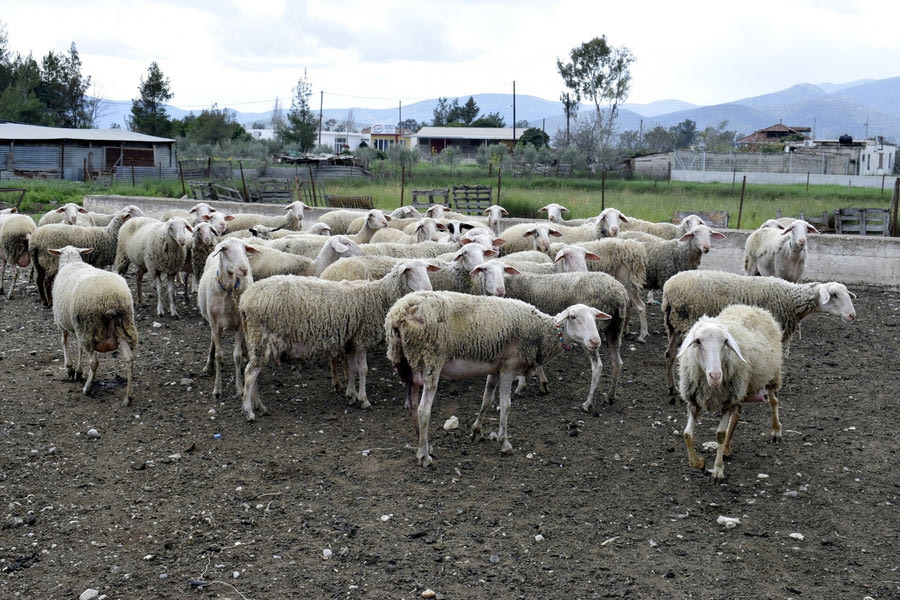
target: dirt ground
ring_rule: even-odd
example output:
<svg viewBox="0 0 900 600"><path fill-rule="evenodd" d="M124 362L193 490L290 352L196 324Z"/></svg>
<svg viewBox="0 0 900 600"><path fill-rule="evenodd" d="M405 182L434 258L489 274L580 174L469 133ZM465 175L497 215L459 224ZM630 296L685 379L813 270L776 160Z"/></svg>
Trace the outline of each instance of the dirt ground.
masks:
<svg viewBox="0 0 900 600"><path fill-rule="evenodd" d="M93 588L101 598L227 598L232 599L419 598L429 589L439 598L817 598L900 598L900 543L896 362L900 346L900 293L856 288L858 321L852 326L818 314L807 318L786 362L782 400L783 443L770 443L767 405L745 405L723 486L688 465L683 443L684 406L668 404L665 392L662 322L658 307L651 307L651 338L642 346L629 333L619 402L592 416L579 411L587 391L589 365L579 350L548 365L551 393L541 396L534 381L513 403L509 432L516 454L502 457L496 442L471 442L467 433L480 401L483 380L441 383L432 420L435 464L426 470L417 465L413 427L403 408L404 391L379 349L369 354L371 410L352 407L331 390L327 363L265 368L259 390L271 413L248 425L235 398L213 402L211 378L201 374L209 337L196 309L184 309L182 319L155 316L155 300L138 310L141 343L137 357L135 403L123 408L124 370L118 357L102 355L99 387L85 398L78 383L64 381L58 335L49 310L40 306L34 286L18 287L16 298L0 300L0 422L0 598L72 599ZM718 417L706 414L697 430L700 441L713 441ZM455 414L461 428L445 432L441 424ZM719 515L741 519L730 529L716 523Z"/></svg>

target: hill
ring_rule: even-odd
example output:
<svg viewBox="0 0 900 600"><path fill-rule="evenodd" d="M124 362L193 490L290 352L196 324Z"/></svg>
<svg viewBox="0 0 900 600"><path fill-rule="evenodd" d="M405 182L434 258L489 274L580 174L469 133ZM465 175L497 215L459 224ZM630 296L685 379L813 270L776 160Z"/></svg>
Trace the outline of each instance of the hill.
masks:
<svg viewBox="0 0 900 600"><path fill-rule="evenodd" d="M623 104L617 123L620 131L670 127L689 119L695 122L698 130L727 122L727 128L744 135L779 122L789 125L811 127L818 139L833 139L845 133L857 138L879 135L894 143L900 143L900 77L878 80L861 80L844 84L823 83L817 84L802 83L780 91L711 106L698 106L675 99L663 100L645 104ZM438 98L387 109L374 109L362 107L323 109L323 120L334 119L343 122L352 117L355 127L364 127L379 123L395 123L400 120L414 119L418 122L431 121ZM529 126L541 127L550 134L566 127L561 102L527 95L517 95L515 101L516 121L527 121ZM472 95L482 114L499 113L508 125L513 124L513 99L511 94L482 93ZM123 127L131 106L131 101L104 102L104 115L99 122L103 128L115 123ZM236 119L246 126L258 121L269 121L272 112L250 113L236 111ZM191 112L167 105L168 114L174 118L182 118ZM594 108L586 103L578 111L583 114ZM469 98L459 97L461 105Z"/></svg>

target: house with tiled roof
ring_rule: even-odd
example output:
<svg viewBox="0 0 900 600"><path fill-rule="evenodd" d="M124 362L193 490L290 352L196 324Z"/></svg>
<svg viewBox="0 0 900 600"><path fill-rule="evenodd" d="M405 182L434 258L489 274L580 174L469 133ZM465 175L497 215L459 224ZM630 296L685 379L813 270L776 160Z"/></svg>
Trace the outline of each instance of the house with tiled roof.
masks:
<svg viewBox="0 0 900 600"><path fill-rule="evenodd" d="M789 137L793 140L803 140L810 139L811 127L787 126L779 123L769 127L759 130L736 141L739 146L748 146L777 143Z"/></svg>

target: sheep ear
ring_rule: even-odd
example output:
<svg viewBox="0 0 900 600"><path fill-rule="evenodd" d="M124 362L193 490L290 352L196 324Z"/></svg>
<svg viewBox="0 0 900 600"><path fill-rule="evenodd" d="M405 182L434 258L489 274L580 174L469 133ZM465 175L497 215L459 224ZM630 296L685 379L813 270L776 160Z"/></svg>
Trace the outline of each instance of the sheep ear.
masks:
<svg viewBox="0 0 900 600"><path fill-rule="evenodd" d="M54 210L56 211L53 212L60 213L65 212L65 207L60 207Z"/></svg>
<svg viewBox="0 0 900 600"><path fill-rule="evenodd" d="M593 314L595 319L602 320L608 320L612 318L609 314L603 312L597 309L592 309Z"/></svg>
<svg viewBox="0 0 900 600"><path fill-rule="evenodd" d="M484 255L488 257L495 257L499 255L498 251L494 249L486 249L488 250L484 250Z"/></svg>
<svg viewBox="0 0 900 600"><path fill-rule="evenodd" d="M500 206L500 210L503 215L507 215L509 214L507 210L505 208L501 207Z"/></svg>
<svg viewBox="0 0 900 600"><path fill-rule="evenodd" d="M441 267L431 264L427 264L426 269L429 272L433 272L438 271L442 268Z"/></svg>
<svg viewBox="0 0 900 600"><path fill-rule="evenodd" d="M602 260L601 257L594 253L590 252L585 252L585 259L590 260L597 261Z"/></svg>
<svg viewBox="0 0 900 600"><path fill-rule="evenodd" d="M813 225L809 224L808 225L808 231L814 233L818 234L821 232L820 231L816 229Z"/></svg>
<svg viewBox="0 0 900 600"><path fill-rule="evenodd" d="M681 236L679 239L680 242L686 242L693 238L693 232L688 232Z"/></svg>
<svg viewBox="0 0 900 600"><path fill-rule="evenodd" d="M520 271L511 266L505 266L503 271L507 274L514 275L520 274Z"/></svg>
<svg viewBox="0 0 900 600"><path fill-rule="evenodd" d="M569 251L568 247L560 249L553 260L553 264L557 263L564 258Z"/></svg>
<svg viewBox="0 0 900 600"><path fill-rule="evenodd" d="M562 233L557 230L553 229L549 229L548 233L550 236L557 237L562 237Z"/></svg>
<svg viewBox="0 0 900 600"><path fill-rule="evenodd" d="M565 213L569 213L570 212L568 208L564 207L560 207L561 212Z"/></svg>
<svg viewBox="0 0 900 600"><path fill-rule="evenodd" d="M482 263L474 268L474 269L470 271L469 275L475 276L479 274L484 271L484 264Z"/></svg>
<svg viewBox="0 0 900 600"><path fill-rule="evenodd" d="M523 235L523 237L529 237L533 235L536 235L536 230L534 229L528 229Z"/></svg>
<svg viewBox="0 0 900 600"><path fill-rule="evenodd" d="M542 207L538 209L539 214L540 213L546 213L548 212L547 207Z"/></svg>
<svg viewBox="0 0 900 600"><path fill-rule="evenodd" d="M721 233L716 231L712 231L711 234L711 238L714 239L724 239L725 235Z"/></svg>
<svg viewBox="0 0 900 600"><path fill-rule="evenodd" d="M82 255L86 255L92 252L93 252L94 248L90 247L91 248L80 248L78 252Z"/></svg>
<svg viewBox="0 0 900 600"><path fill-rule="evenodd" d="M61 254L61 250L60 249L56 249L48 248L48 253L54 255L59 255Z"/></svg>
<svg viewBox="0 0 900 600"><path fill-rule="evenodd" d="M495 238L492 242L492 246L495 248L499 248L506 244L507 240L500 238Z"/></svg>
<svg viewBox="0 0 900 600"><path fill-rule="evenodd" d="M87 214L89 211L86 209L82 207L78 207L78 212L80 213Z"/></svg>
<svg viewBox="0 0 900 600"><path fill-rule="evenodd" d="M694 343L697 338L695 331L690 331L683 341L676 356L678 359L686 351L688 347Z"/></svg>
<svg viewBox="0 0 900 600"><path fill-rule="evenodd" d="M384 218L388 221L391 221L392 219L392 217L391 216L387 214L383 214Z"/></svg>
<svg viewBox="0 0 900 600"><path fill-rule="evenodd" d="M437 223L436 225L436 229L439 231L444 231L444 232L448 231L448 230L447 226L441 223Z"/></svg>
<svg viewBox="0 0 900 600"><path fill-rule="evenodd" d="M829 292L824 285L819 285L819 301L820 305L824 305L829 301L831 296Z"/></svg>
<svg viewBox="0 0 900 600"><path fill-rule="evenodd" d="M208 222L211 218L210 215L203 215L200 217L200 221ZM191 212L193 212L195 211L193 208Z"/></svg>
<svg viewBox="0 0 900 600"><path fill-rule="evenodd" d="M747 363L746 359L744 358L736 341L729 332L725 331L725 345L731 348L742 362Z"/></svg>

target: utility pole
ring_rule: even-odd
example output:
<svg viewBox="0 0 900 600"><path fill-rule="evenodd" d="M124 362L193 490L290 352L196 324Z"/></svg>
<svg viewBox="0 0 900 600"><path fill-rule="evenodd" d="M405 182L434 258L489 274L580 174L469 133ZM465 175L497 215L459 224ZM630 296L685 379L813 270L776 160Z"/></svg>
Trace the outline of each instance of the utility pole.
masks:
<svg viewBox="0 0 900 600"><path fill-rule="evenodd" d="M324 91L320 91L320 103L319 124L318 141L318 145L322 145L322 121L323 109Z"/></svg>
<svg viewBox="0 0 900 600"><path fill-rule="evenodd" d="M515 81L513 81L513 124L512 137L513 147L515 146L516 138L516 106L515 85Z"/></svg>

